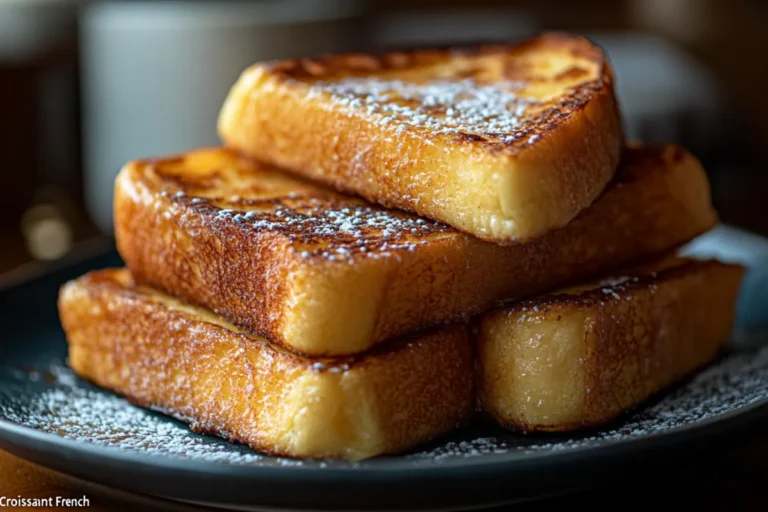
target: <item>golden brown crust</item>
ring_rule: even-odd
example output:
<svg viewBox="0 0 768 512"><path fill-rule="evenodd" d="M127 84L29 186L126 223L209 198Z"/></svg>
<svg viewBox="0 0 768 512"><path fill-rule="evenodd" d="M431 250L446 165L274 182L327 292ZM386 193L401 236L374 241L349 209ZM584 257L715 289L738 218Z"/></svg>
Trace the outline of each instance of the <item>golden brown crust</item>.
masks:
<svg viewBox="0 0 768 512"><path fill-rule="evenodd" d="M501 43L481 43L458 45L438 45L428 48L401 48L394 50L366 53L355 52L328 54L307 58L297 58L270 62L263 64L280 78L301 80L323 78L331 78L348 75L364 75L417 68L451 61L453 57L460 58L532 53L543 48L547 48L562 52L570 53L595 63L601 70L608 66L604 53L587 40L566 33L551 31L530 39L521 41L513 45ZM505 76L515 79L522 79L520 67L515 67L516 61L509 61L503 70Z"/></svg>
<svg viewBox="0 0 768 512"><path fill-rule="evenodd" d="M119 252L138 280L215 311L229 321L292 350L313 355L354 354L395 336L482 312L497 302L525 297L670 250L715 225L706 176L694 157L674 145L658 149L629 148L615 180L598 200L569 225L532 242L503 247L481 241L443 225L339 195L223 150L202 150L171 159L130 163L118 177L115 196L115 227Z"/></svg>
<svg viewBox="0 0 768 512"><path fill-rule="evenodd" d="M535 75L527 60L528 55L544 51L552 51L586 60L595 65L596 72L592 73L575 65L555 76L553 80L584 79L569 90L567 95L557 98L543 107L536 117L524 120L517 130L510 133L457 131L456 140L471 143L481 143L494 152L502 151L519 152L522 148L532 145L529 141L533 135L541 136L555 129L584 107L598 94L602 94L613 81L612 71L604 53L597 47L585 39L562 33L550 32L514 45L494 44L483 44L400 50L392 52L332 54L308 58L298 58L266 63L263 68L269 71L277 80L311 82L319 80L331 81L351 76L383 75L449 63L455 60L488 58L493 59L503 58L503 70L494 79L537 82L546 79ZM462 69L459 73L464 79L475 78L481 85L492 81L483 78L480 65L475 68Z"/></svg>
<svg viewBox="0 0 768 512"><path fill-rule="evenodd" d="M604 305L606 295L610 295L615 298L611 292L624 292L656 285L677 278L694 268L698 269L702 268L702 263L692 259L673 256L660 258L629 267L624 271L607 278L597 279L588 283L558 290L529 299L518 301L505 307L503 313L495 313L507 315L529 310L536 306L537 311L544 313L564 307L586 309ZM718 262L704 262L712 266L720 266Z"/></svg>
<svg viewBox="0 0 768 512"><path fill-rule="evenodd" d="M625 273L597 282L582 292L552 294L483 316L480 331L480 398L484 409L502 425L521 431L570 431L604 424L668 387L714 359L727 339L733 324L735 304L744 270L741 266L711 261L682 260L671 264L663 262L655 273L651 264L641 273ZM514 362L515 367L525 366L525 375L502 371ZM526 323L531 326L530 332L516 327ZM531 331L538 334L530 341L526 337Z"/></svg>
<svg viewBox="0 0 768 512"><path fill-rule="evenodd" d="M532 238L565 225L598 196L617 168L622 144L621 120L613 88L612 70L601 50L584 39L563 34L545 34L516 45L483 45L467 48L426 49L377 54L342 54L261 64L247 70L233 88L221 111L218 130L226 144L266 161L386 206L399 208L451 225L475 236L500 243Z"/></svg>
<svg viewBox="0 0 768 512"><path fill-rule="evenodd" d="M399 452L449 430L468 419L473 407L472 350L467 327L460 325L394 342L387 348L352 359L332 360L313 360L294 355L240 331L211 314L150 289L138 286L125 270L106 270L91 273L62 287L58 306L69 345L69 362L78 375L122 395L134 403L159 410L191 424L192 429L244 443L262 452L297 457L365 458L383 453Z"/></svg>

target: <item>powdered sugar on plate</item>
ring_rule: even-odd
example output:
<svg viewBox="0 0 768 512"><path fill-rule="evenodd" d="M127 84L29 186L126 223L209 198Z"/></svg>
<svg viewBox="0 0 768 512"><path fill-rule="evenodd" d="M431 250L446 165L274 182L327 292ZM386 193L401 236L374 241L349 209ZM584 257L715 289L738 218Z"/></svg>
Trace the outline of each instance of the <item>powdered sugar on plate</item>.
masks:
<svg viewBox="0 0 768 512"><path fill-rule="evenodd" d="M302 466L305 462L262 455L243 446L213 437L192 433L185 425L161 414L136 407L119 397L82 381L60 362L55 362L48 367L32 370L13 370L13 383L0 390L0 419L78 441L143 453L234 464L251 464L273 466ZM688 382L608 428L580 435L522 435L491 428L475 427L458 432L441 441L434 442L404 456L417 465L483 456L510 455L525 457L531 454L555 453L641 438L679 428L689 427L733 413L768 400L768 346L757 353L732 355L700 373ZM315 467L325 463L311 462Z"/></svg>
<svg viewBox="0 0 768 512"><path fill-rule="evenodd" d="M734 355L701 372L684 385L670 392L654 403L640 409L629 417L608 428L580 435L566 434L515 436L509 435L477 437L459 441L450 441L431 450L420 452L412 456L439 460L448 458L498 454L519 451L524 453L541 452L558 452L595 446L610 442L620 442L670 431L674 429L693 426L768 400L768 346L755 354L740 354Z"/></svg>

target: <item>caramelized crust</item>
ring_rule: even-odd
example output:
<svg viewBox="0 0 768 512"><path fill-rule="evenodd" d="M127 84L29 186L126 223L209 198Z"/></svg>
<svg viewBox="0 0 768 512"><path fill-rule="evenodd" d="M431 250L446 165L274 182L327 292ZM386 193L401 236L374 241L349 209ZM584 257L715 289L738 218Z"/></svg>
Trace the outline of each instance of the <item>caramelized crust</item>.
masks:
<svg viewBox="0 0 768 512"><path fill-rule="evenodd" d="M245 71L231 91L220 112L219 133L227 145L270 163L386 206L406 210L450 225L483 239L504 243L533 238L565 225L597 198L616 170L622 147L621 120L613 88L612 71L602 51L584 39L552 32L515 45L484 45L462 48L426 49L375 54L342 54L258 64Z"/></svg>
<svg viewBox="0 0 768 512"><path fill-rule="evenodd" d="M619 274L592 284L518 303L508 309L485 315L480 321L478 338L479 370L479 394L482 407L501 424L521 431L567 431L605 423L683 378L714 359L731 332L735 304L744 270L739 266L710 261L680 260L665 261Z"/></svg>
<svg viewBox="0 0 768 512"><path fill-rule="evenodd" d="M185 304L159 292L135 284L126 270L105 270L89 274L65 285L60 293L59 310L69 345L69 363L79 376L122 395L138 405L159 410L190 424L194 431L218 435L268 453L296 457L360 459L384 453L399 452L447 431L468 419L473 408L472 349L467 326L461 325L393 342L384 349L356 357L333 360L311 360L286 352L242 331L206 311Z"/></svg>
<svg viewBox="0 0 768 512"><path fill-rule="evenodd" d="M658 149L628 148L618 175L599 200L567 226L532 242L503 247L476 239L444 225L342 196L221 149L202 150L169 159L128 163L117 179L115 198L115 222L118 250L137 280L214 311L231 322L294 351L312 355L338 355L359 353L389 338L483 312L498 301L521 298L666 251L709 229L715 223L706 176L695 158L676 145Z"/></svg>

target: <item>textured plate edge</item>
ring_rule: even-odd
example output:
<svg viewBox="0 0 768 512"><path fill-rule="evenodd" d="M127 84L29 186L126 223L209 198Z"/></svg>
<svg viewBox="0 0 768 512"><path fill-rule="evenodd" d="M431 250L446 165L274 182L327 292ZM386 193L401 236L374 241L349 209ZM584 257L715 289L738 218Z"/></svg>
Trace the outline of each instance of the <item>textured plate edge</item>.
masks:
<svg viewBox="0 0 768 512"><path fill-rule="evenodd" d="M201 473L198 462L164 456L136 453L116 448L88 444L0 420L0 448L52 470L102 485L130 492L154 496L181 502L203 501L201 495L192 501L189 496L163 492L164 481L208 477L237 481L240 486L292 481L298 484L309 483L324 485L347 486L362 482L384 485L399 483L416 488L428 480L440 479L444 485L459 481L481 481L491 477L545 474L552 477L559 469L564 474L584 463L598 464L605 472L628 460L637 461L636 457L652 458L665 448L678 453L703 441L722 438L737 431L757 426L760 421L768 419L768 398L740 409L693 424L631 440L608 442L599 446L585 447L562 453L543 452L524 459L487 462L487 457L499 457L492 455L477 458L486 459L485 463L475 464L436 465L417 468L391 468L387 469L349 468L260 467L206 462L206 470ZM122 474L118 480L98 469L120 465ZM154 489L127 484L123 479L126 473L132 481L154 482ZM478 507L492 506L506 502L493 499L474 504ZM222 506L239 504L235 502L212 501L206 496L204 501ZM91 466L91 470L71 470L78 463ZM508 502L515 500L515 487L510 485ZM340 510L338 506L321 507L314 510ZM286 500L286 508L298 507ZM54 454L58 454L56 462L50 463ZM551 494L551 489L540 494Z"/></svg>
<svg viewBox="0 0 768 512"><path fill-rule="evenodd" d="M542 461L550 463L576 458L601 458L612 452L631 452L640 445L663 445L721 436L733 429L756 424L762 420L768 422L768 397L746 406L709 418L670 429L629 439L600 441L593 445L582 446L557 453L545 450L527 453L524 457L513 454L487 454L430 464L420 459L419 465L402 468L402 458L391 456L343 466L344 462L324 467L308 464L292 466L267 466L197 460L158 454L148 454L70 439L56 434L41 431L0 418L0 447L18 445L7 438L27 439L38 446L53 447L123 464L144 465L165 470L193 471L197 474L201 471L219 476L241 476L244 472L258 478L273 476L280 481L291 475L304 479L309 478L316 481L332 481L338 479L375 479L404 478L423 478L450 477L451 473L468 469L493 472L514 470L515 466L536 464Z"/></svg>

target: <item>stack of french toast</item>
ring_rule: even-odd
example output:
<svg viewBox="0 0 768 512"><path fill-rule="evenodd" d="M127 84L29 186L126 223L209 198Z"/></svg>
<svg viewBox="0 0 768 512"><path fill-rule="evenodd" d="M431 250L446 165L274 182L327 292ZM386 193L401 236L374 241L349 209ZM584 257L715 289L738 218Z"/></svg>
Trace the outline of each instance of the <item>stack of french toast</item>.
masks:
<svg viewBox="0 0 768 512"><path fill-rule="evenodd" d="M180 155L129 162L116 179L114 210L116 243L127 268L94 271L63 286L58 307L69 345L69 363L78 375L143 407L155 409L189 423L194 431L218 435L266 453L291 457L361 459L404 451L483 417L520 432L563 431L596 427L617 417L713 361L726 345L744 268L736 265L678 257L675 250L717 223L706 174L695 157L677 145L653 147L625 141L611 66L601 49L582 37L546 32L524 42L366 54L341 54L257 64L243 72L222 106L218 126L223 145Z"/></svg>

